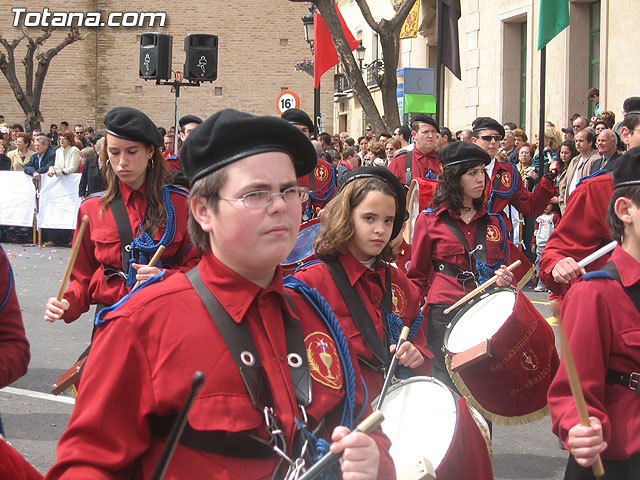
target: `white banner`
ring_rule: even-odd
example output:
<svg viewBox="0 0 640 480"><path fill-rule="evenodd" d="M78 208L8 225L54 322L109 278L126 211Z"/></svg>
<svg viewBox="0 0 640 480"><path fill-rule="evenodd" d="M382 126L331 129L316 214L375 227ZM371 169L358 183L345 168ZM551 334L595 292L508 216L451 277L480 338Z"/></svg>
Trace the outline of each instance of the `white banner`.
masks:
<svg viewBox="0 0 640 480"><path fill-rule="evenodd" d="M22 172L6 171L0 171L0 225L22 226L29 227L33 226L33 217L35 205L35 188L31 177Z"/></svg>
<svg viewBox="0 0 640 480"><path fill-rule="evenodd" d="M60 177L49 177L45 175L41 176L42 181L39 204L38 223L38 228L67 229L75 229L77 214L81 200L78 195L79 183L82 174L71 174Z"/></svg>

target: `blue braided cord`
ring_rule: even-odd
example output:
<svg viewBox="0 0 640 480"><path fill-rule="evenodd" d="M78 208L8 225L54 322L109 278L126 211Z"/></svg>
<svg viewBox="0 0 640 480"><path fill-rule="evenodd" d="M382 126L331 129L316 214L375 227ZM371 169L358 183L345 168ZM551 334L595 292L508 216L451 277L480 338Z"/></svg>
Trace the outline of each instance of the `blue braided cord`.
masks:
<svg viewBox="0 0 640 480"><path fill-rule="evenodd" d="M295 269L295 273L296 273L301 269L318 263L322 263L322 261L317 259L313 260L311 260L302 264Z"/></svg>
<svg viewBox="0 0 640 480"><path fill-rule="evenodd" d="M193 247L193 243L190 243L185 250L181 253L180 252L179 258L185 257L183 256Z"/></svg>
<svg viewBox="0 0 640 480"><path fill-rule="evenodd" d="M313 307L318 314L324 321L336 345L338 353L343 369L345 380L345 394L346 398L340 423L350 429L353 429L354 420L353 413L355 401L355 372L352 364L349 350L347 340L341 327L327 302L317 291L295 277L288 275L283 282L284 287L289 288L301 294Z"/></svg>
<svg viewBox="0 0 640 480"><path fill-rule="evenodd" d="M520 180L520 176L513 164L509 164L512 170L512 185L510 189L505 191L496 190L492 188L492 192L489 200L487 204L487 208L488 212L492 211L494 195L501 198L508 198L512 196L515 192L519 184Z"/></svg>
<svg viewBox="0 0 640 480"><path fill-rule="evenodd" d="M613 276L609 273L605 271L600 270L598 271L587 272L582 278L586 281L594 279L604 279L615 280Z"/></svg>
<svg viewBox="0 0 640 480"><path fill-rule="evenodd" d="M7 258L8 266L9 270L8 271L8 277L9 281L5 297L0 305L0 312L3 310L10 297L12 290L13 290L14 280L12 268ZM0 250L1 254L6 256L1 246L0 245Z"/></svg>
<svg viewBox="0 0 640 480"><path fill-rule="evenodd" d="M389 333L389 340L391 344L397 344L399 339L399 334L404 324L402 319L393 313L387 313L381 304L383 314L386 314L387 322ZM406 341L412 341L419 330L424 320L423 314L419 314L410 324L410 330Z"/></svg>
<svg viewBox="0 0 640 480"><path fill-rule="evenodd" d="M90 198L96 197L100 197L104 196L105 193L104 192L100 192L98 193L94 193L85 197L85 199L80 202L82 203L86 201Z"/></svg>
<svg viewBox="0 0 640 480"><path fill-rule="evenodd" d="M429 169L427 173L424 178L428 179L437 180L437 176Z"/></svg>
<svg viewBox="0 0 640 480"><path fill-rule="evenodd" d="M4 427L1 418L0 419L0 435L3 435L1 436L6 437Z"/></svg>
<svg viewBox="0 0 640 480"><path fill-rule="evenodd" d="M185 191L185 190L177 186L172 184L169 184L164 186L169 189L170 193L171 192L181 195L188 199L189 193Z"/></svg>
<svg viewBox="0 0 640 480"><path fill-rule="evenodd" d="M323 194L319 193L320 189L309 192L309 195L312 200L319 202L323 202L329 199L333 195L335 187L335 172L332 166L331 168L331 172L329 184L321 188L327 191Z"/></svg>
<svg viewBox="0 0 640 480"><path fill-rule="evenodd" d="M605 169L601 169L589 175L580 178L576 185L576 189L582 182L594 177L598 176L602 174L606 174L608 173Z"/></svg>
<svg viewBox="0 0 640 480"><path fill-rule="evenodd" d="M322 438L317 437L305 427L302 423L298 418L294 418L294 421L299 429L310 443L313 450L312 459L314 463L320 460L324 454L328 453L330 444Z"/></svg>
<svg viewBox="0 0 640 480"><path fill-rule="evenodd" d="M172 242L175 237L176 230L175 213L175 209L170 199L170 190L165 184L162 189L163 202L165 206L166 214L166 224L164 233L160 241L156 244L148 233L144 232L132 241L131 246L131 253L126 283L127 288L135 285L136 269L132 266L135 263L146 265L160 245L167 246ZM161 260L157 260L156 267L161 268Z"/></svg>
<svg viewBox="0 0 640 480"><path fill-rule="evenodd" d="M497 218L499 223L502 234L502 240L500 244L500 249L504 257L493 264L489 264L481 262L477 259L475 252L474 255L476 269L478 273L478 279L480 283L483 283L494 275L494 271L500 268L500 267L510 255L510 247L507 243L507 235L505 222L501 214L497 213L489 213L490 216Z"/></svg>
<svg viewBox="0 0 640 480"><path fill-rule="evenodd" d="M126 295L116 303L99 311L96 316L94 322L95 326L98 327L106 323L104 319L103 321L103 316L107 313L117 310L121 306L133 295L150 285L158 282L162 279L166 272L164 269L160 273L150 278L144 282L137 288L133 290Z"/></svg>

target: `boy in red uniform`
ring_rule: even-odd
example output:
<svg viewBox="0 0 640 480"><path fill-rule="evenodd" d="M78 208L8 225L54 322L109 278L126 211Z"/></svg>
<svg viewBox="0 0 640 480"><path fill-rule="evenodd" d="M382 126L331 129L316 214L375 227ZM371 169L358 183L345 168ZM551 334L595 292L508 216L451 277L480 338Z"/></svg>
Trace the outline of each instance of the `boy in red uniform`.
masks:
<svg viewBox="0 0 640 480"><path fill-rule="evenodd" d="M575 361L590 418L590 427L580 425L565 370L560 368L549 389L548 396L554 431L572 454L569 459L564 479L595 479L589 467L594 463L596 454L600 454L604 463L605 479L628 480L640 478L640 353L640 234L640 146L628 151L616 168L614 190L607 213L612 237L620 239L621 244L612 252L611 259L602 270L588 273L568 291L562 306L562 320Z"/></svg>
<svg viewBox="0 0 640 480"><path fill-rule="evenodd" d="M383 373L389 362L389 348L396 344L402 325L412 326L409 338L397 353L399 364L422 374L430 374L430 361L424 361L433 356L427 349L422 316L420 310L422 298L418 290L401 271L389 264L394 258L391 242L399 233L404 220L405 208L404 187L390 171L382 167L367 166L348 172L341 192L331 201L323 212L321 229L314 243L316 255L322 262L313 262L297 271L295 276L318 291L330 304L349 340L351 348L358 357L370 400L380 394L384 379Z"/></svg>
<svg viewBox="0 0 640 480"><path fill-rule="evenodd" d="M204 254L196 270L163 279L162 273L135 290L128 298L98 316L98 329L83 375L84 388L79 393L70 424L59 443L57 462L46 478L149 478L162 451L168 432L188 393L191 376L197 369L205 373L205 381L189 415L187 425L167 471L166 478L264 479L284 477L292 461L302 457L303 431L334 442L332 452L343 452L341 467L343 475L355 478L395 478L393 463L388 454L389 442L379 430L375 434L352 433L340 424L351 425L364 405L358 365L345 350L346 340L333 332L331 317L325 321L307 300L299 285L284 289L280 263L293 247L298 231L301 205L309 193L296 180L314 169L316 158L312 143L298 130L280 118L255 116L225 109L202 123L184 143L180 159L191 184L189 230L194 243ZM313 438L305 450L322 454L322 445Z"/></svg>

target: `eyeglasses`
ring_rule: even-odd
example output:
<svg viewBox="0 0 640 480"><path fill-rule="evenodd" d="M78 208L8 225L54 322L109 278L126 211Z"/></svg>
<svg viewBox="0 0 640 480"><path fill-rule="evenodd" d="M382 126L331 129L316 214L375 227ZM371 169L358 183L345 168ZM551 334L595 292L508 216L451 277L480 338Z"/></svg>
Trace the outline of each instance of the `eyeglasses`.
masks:
<svg viewBox="0 0 640 480"><path fill-rule="evenodd" d="M495 140L497 142L501 141L503 137L502 135L496 134L494 135L481 135L478 137L484 141L489 142L490 142L493 140Z"/></svg>
<svg viewBox="0 0 640 480"><path fill-rule="evenodd" d="M256 191L247 193L240 198L231 198L215 197L221 200L232 201L241 201L246 208L255 209L264 208L271 204L275 196L281 196L284 201L289 204L299 204L305 202L309 197L309 191L306 187L297 186L288 188L283 191L278 193L274 193L267 191Z"/></svg>

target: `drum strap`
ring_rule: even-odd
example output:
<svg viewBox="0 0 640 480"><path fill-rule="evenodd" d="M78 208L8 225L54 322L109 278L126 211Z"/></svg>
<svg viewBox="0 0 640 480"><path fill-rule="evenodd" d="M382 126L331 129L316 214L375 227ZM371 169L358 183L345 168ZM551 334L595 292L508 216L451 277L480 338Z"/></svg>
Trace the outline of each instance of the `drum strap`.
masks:
<svg viewBox="0 0 640 480"><path fill-rule="evenodd" d="M609 261L600 269L608 273L620 284L627 295L633 303L638 312L640 312L640 283L629 287L624 287L622 283L618 269L613 261Z"/></svg>
<svg viewBox="0 0 640 480"><path fill-rule="evenodd" d="M408 150L405 157L405 182L407 186L409 186L411 182L412 178L413 160L412 150Z"/></svg>
<svg viewBox="0 0 640 480"><path fill-rule="evenodd" d="M340 261L336 259L330 260L323 260L337 287L347 307L356 326L360 332L366 345L371 351L381 365L372 367L383 370L388 364L388 360L390 355L386 345L388 345L388 328L385 315L381 315L385 333L384 343L380 338L374 326L373 321L369 315L364 304L357 291L351 284L345 270ZM383 296L383 306L389 313L391 310L391 290L388 268L386 274L389 281Z"/></svg>
<svg viewBox="0 0 640 480"><path fill-rule="evenodd" d="M488 216L484 215L477 220L473 251L470 250L468 243L457 221L454 220L450 215L448 211L444 211L441 216L442 220L460 242L469 256L470 266L471 271L475 271L475 262L471 261L473 256L481 263L487 263L486 248L486 236L487 232Z"/></svg>
<svg viewBox="0 0 640 480"><path fill-rule="evenodd" d="M116 223L120 240L121 247L122 267L124 273L128 272L129 268L129 263L131 255L131 244L133 241L133 234L123 200L120 193L118 192L110 204L110 207Z"/></svg>
<svg viewBox="0 0 640 480"><path fill-rule="evenodd" d="M256 409L262 412L265 406L272 406L272 397L267 378L246 322L235 323L211 291L207 288L199 274L197 266L185 274L204 304L227 346L241 375L251 399ZM283 309L283 318L291 378L297 402L305 408L310 404L312 396L311 381L302 329L300 323L296 321ZM293 310L293 305L289 296L285 291L284 295Z"/></svg>

